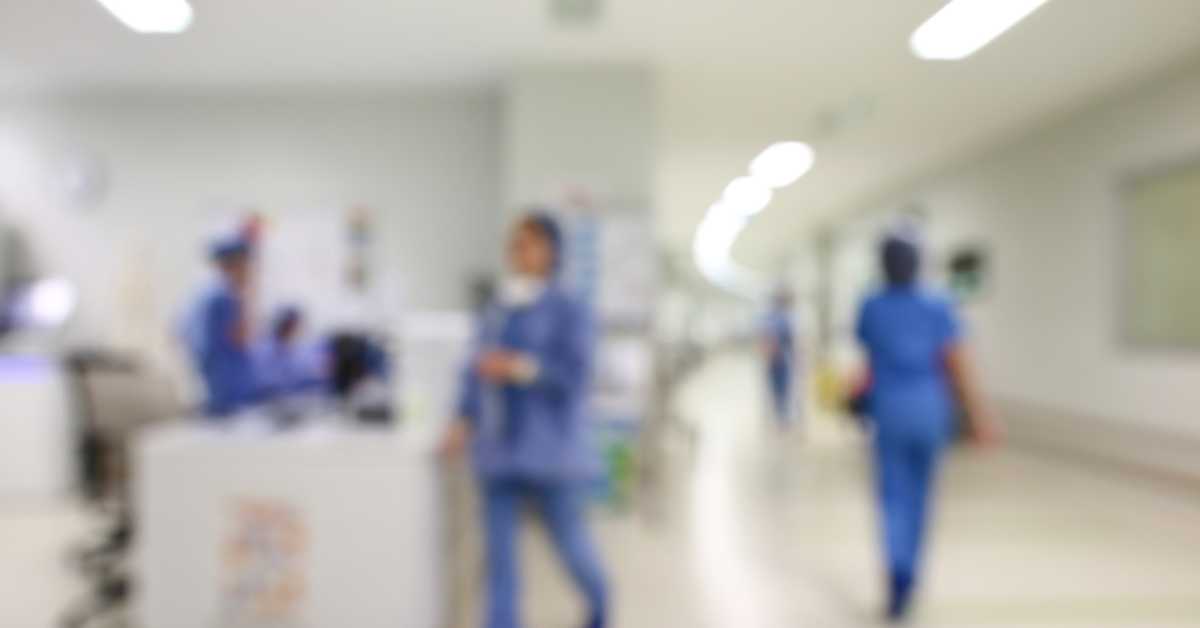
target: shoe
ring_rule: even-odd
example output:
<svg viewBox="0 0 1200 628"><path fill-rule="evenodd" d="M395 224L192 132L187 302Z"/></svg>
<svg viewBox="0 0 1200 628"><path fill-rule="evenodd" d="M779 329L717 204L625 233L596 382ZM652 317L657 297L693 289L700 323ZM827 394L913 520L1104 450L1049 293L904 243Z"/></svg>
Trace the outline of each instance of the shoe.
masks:
<svg viewBox="0 0 1200 628"><path fill-rule="evenodd" d="M886 617L889 622L896 623L903 621L907 616L910 604L913 585L913 579L911 575L902 573L893 573L889 582L889 600L886 612Z"/></svg>
<svg viewBox="0 0 1200 628"><path fill-rule="evenodd" d="M606 624L605 617L603 612L598 612L591 616L591 617L585 625L585 628L605 628Z"/></svg>

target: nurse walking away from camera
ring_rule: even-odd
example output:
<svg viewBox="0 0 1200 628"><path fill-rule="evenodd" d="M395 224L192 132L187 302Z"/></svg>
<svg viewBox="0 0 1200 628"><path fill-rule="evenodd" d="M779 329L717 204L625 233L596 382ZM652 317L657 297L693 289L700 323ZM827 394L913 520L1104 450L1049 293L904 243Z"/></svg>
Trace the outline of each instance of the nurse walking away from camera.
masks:
<svg viewBox="0 0 1200 628"><path fill-rule="evenodd" d="M889 598L885 616L894 622L905 619L918 578L929 519L930 503L941 455L950 438L960 402L973 440L987 445L999 437L970 376L959 321L951 303L923 290L918 281L921 251L914 233L896 232L885 237L879 252L886 286L863 302L856 331L868 357L870 372L866 411L874 425L874 452L875 474L883 533Z"/></svg>
<svg viewBox="0 0 1200 628"><path fill-rule="evenodd" d="M792 295L785 289L780 289L772 298L771 307L763 323L762 336L763 351L766 359L766 369L768 386L772 401L772 407L777 424L782 428L789 428L796 410L796 402L794 392L796 388L798 358L792 308Z"/></svg>
<svg viewBox="0 0 1200 628"><path fill-rule="evenodd" d="M488 597L484 628L517 628L521 626L517 542L517 528L522 504L530 505L548 530L551 541L588 606L585 628L599 628L606 625L608 593L606 577L585 521L586 482L598 471L598 459L588 445L584 413L593 357L593 327L588 309L565 293L555 280L562 258L562 233L555 219L536 212L519 221L512 234L507 255L511 274L500 287L498 299L483 312L474 351L463 377L458 419L452 424L444 446L449 454L470 447L482 495L486 550Z"/></svg>

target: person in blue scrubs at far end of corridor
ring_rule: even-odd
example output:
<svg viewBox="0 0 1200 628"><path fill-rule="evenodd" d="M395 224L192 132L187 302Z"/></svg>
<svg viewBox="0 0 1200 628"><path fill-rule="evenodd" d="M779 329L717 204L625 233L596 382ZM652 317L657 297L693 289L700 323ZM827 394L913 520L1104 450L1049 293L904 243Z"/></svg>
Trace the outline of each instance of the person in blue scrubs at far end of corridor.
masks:
<svg viewBox="0 0 1200 628"><path fill-rule="evenodd" d="M770 310L763 321L762 334L762 343L766 364L768 386L771 397L773 413L779 426L786 429L790 426L794 415L797 350L794 329L791 292L780 288L772 298Z"/></svg>
<svg viewBox="0 0 1200 628"><path fill-rule="evenodd" d="M316 349L302 342L304 317L300 309L291 304L279 308L273 316L270 335L255 346L254 355L258 393L266 400L273 400L302 394L319 392L325 384L320 362L320 355Z"/></svg>
<svg viewBox="0 0 1200 628"><path fill-rule="evenodd" d="M517 528L522 505L533 506L576 587L581 591L588 604L587 628L607 626L608 582L585 520L586 485L599 472L599 458L589 444L584 410L592 373L594 334L590 312L555 281L562 258L562 233L556 220L543 213L531 213L516 225L509 244L508 261L512 273L500 284L498 298L483 311L473 353L464 372L458 415L447 435L444 448L449 455L470 447L482 497L486 550L488 595L484 628L518 628L520 624Z"/></svg>
<svg viewBox="0 0 1200 628"><path fill-rule="evenodd" d="M204 384L206 395L203 410L207 417L218 420L233 415L255 401L257 397L257 385L250 348L252 331L249 316L249 294L252 285L253 247L250 240L240 234L218 239L210 246L210 257L219 274L215 283L201 295L192 314L189 341L194 363Z"/></svg>
<svg viewBox="0 0 1200 628"><path fill-rule="evenodd" d="M863 302L857 324L857 335L866 352L870 370L866 412L874 427L873 443L875 472L886 560L888 597L886 618L899 622L907 616L912 594L917 583L931 507L930 503L942 452L952 436L960 407L972 439L981 444L993 444L1000 436L976 388L970 372L959 320L952 303L925 290L919 283L921 248L915 232L898 229L887 235L880 246L880 258L886 285Z"/></svg>

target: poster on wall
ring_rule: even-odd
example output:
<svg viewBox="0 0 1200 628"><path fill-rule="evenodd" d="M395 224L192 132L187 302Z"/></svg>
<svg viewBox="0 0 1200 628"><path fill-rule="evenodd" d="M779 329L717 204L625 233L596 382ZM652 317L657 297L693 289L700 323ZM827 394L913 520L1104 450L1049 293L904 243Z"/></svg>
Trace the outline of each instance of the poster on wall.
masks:
<svg viewBox="0 0 1200 628"><path fill-rule="evenodd" d="M563 267L563 280L568 289L593 305L603 326L645 330L651 319L656 298L658 258L648 218L639 213L629 212L599 216L592 214L565 217L568 256Z"/></svg>
<svg viewBox="0 0 1200 628"><path fill-rule="evenodd" d="M568 258L563 266L564 281L570 290L593 305L600 334L598 343L593 406L598 418L611 421L638 422L643 418L649 407L652 366L652 347L649 335L655 301L656 255L647 217L635 212L615 213L569 216L565 221L568 243Z"/></svg>
<svg viewBox="0 0 1200 628"><path fill-rule="evenodd" d="M396 278L387 265L382 263L374 212L366 206L360 204L341 209L294 211L272 218L263 243L261 305L269 309L285 303L300 305L307 313L313 329L349 328L387 335L400 311Z"/></svg>

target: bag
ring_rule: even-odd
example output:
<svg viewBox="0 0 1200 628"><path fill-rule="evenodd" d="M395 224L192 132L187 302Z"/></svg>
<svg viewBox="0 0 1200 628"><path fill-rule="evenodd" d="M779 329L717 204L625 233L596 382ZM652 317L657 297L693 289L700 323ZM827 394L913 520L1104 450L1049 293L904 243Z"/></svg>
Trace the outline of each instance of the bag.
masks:
<svg viewBox="0 0 1200 628"><path fill-rule="evenodd" d="M852 386L849 394L845 400L845 405L844 410L851 416L861 419L867 419L870 408L870 395L872 380L872 375L867 367Z"/></svg>

